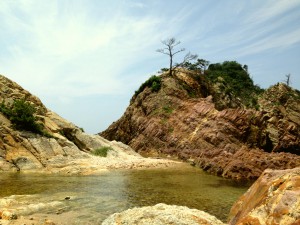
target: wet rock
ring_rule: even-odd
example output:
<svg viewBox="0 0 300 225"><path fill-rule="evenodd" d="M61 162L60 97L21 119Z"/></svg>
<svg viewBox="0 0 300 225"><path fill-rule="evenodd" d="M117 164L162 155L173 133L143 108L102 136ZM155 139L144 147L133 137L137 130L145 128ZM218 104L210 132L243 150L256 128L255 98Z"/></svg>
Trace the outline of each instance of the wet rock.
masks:
<svg viewBox="0 0 300 225"><path fill-rule="evenodd" d="M194 209L190 209L186 207L182 206L172 206L160 203L154 206L143 207L130 209L120 213L116 213L110 216L105 220L103 221L102 225L133 224L146 225L151 224L162 225L166 224L181 225L222 225L224 224L215 217L204 212L199 210Z"/></svg>
<svg viewBox="0 0 300 225"><path fill-rule="evenodd" d="M246 224L253 225L278 224L283 225L300 224L300 167L288 170L266 170L254 184L250 188L233 206L230 213L230 225L241 225Z"/></svg>

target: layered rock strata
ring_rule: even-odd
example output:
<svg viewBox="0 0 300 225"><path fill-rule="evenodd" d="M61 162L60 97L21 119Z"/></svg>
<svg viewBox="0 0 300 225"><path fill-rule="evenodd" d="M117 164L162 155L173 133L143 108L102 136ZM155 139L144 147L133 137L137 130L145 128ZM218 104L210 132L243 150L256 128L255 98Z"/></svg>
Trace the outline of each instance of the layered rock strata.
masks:
<svg viewBox="0 0 300 225"><path fill-rule="evenodd" d="M226 108L219 111L215 105L233 105L230 101L237 102L238 98L230 100L230 96L222 98L224 102L216 102L215 94L216 90L209 91L206 83L184 72L179 72L173 78L165 74L161 75L162 87L157 93L146 87L141 93L134 95L129 106L123 116L106 130L99 134L110 140L115 140L123 142L142 154L153 156L170 156L189 161L214 174L233 179L257 179L266 168L277 169L285 169L300 166L300 92L282 84L278 84L265 91L258 101L259 110L249 109L241 105L236 108Z"/></svg>

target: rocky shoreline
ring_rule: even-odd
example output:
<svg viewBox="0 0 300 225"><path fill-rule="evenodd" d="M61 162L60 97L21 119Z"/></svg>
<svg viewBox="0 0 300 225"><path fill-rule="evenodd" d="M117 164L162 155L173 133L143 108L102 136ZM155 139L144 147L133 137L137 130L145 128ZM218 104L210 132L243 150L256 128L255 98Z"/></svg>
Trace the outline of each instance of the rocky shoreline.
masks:
<svg viewBox="0 0 300 225"><path fill-rule="evenodd" d="M228 220L228 225L264 225L269 224L292 225L300 224L300 167L288 170L265 170L258 180L251 186L245 194L240 197L232 207ZM59 201L41 202L28 204L28 199L32 196L17 196L17 195L0 199L0 225L21 225L25 224L48 225L79 224L74 221L75 216L74 212L70 211L64 206L63 202L72 199L72 196L67 196ZM152 224L163 225L168 224L181 225L202 224L221 225L225 224L212 215L197 209L192 209L182 206L168 205L161 203L156 205L129 209L122 212L113 214L102 222L103 225L136 224ZM57 212L53 214L44 214L39 212L46 209L51 209Z"/></svg>
<svg viewBox="0 0 300 225"><path fill-rule="evenodd" d="M277 85L266 92L266 96L260 100L261 111L242 109L231 109L217 110L211 96L191 99L178 81L167 77L163 91L154 94L148 89L136 96L122 118L101 135L111 139L115 139L127 143L139 151L156 155L173 156L191 162L207 171L227 178L251 180L260 177L232 208L229 225L260 225L271 224L292 225L300 224L300 166L299 145L299 120L300 116L299 99L294 100L297 93L283 85ZM180 162L164 159L144 158L127 145L117 141L109 141L98 135L87 135L83 130L46 108L40 100L14 82L0 75L0 102L9 105L17 99L24 99L37 108L36 116L42 124L46 135L16 129L4 113L0 112L0 172L26 172L71 175L85 175L98 174L115 169L160 168L178 166ZM62 207L61 201L39 202L32 204L22 200L23 196L16 195L0 199L0 225L13 224L72 224L73 214ZM115 214L105 220L104 224L148 224L224 224L215 218L201 211L179 206L160 205L128 210L122 213ZM91 154L96 150L104 147L109 147L106 158ZM56 214L38 214L41 210L51 207L58 210ZM283 103L274 105L272 96L277 98L286 97ZM195 82L184 75L178 80ZM279 171L269 169L286 169L295 168ZM200 90L202 85L194 83ZM289 96L283 95L288 91ZM26 218L21 216L27 214Z"/></svg>

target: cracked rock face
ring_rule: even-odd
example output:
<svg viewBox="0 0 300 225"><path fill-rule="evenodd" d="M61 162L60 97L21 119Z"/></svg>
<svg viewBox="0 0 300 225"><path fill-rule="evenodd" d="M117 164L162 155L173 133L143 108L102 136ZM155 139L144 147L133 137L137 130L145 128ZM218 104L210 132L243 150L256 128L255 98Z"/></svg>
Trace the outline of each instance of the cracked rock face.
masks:
<svg viewBox="0 0 300 225"><path fill-rule="evenodd" d="M32 95L17 84L0 74L0 103L4 102L6 104L12 103L16 99L26 98L27 101L34 105L37 110L36 115L44 125L44 129L53 137L49 138L26 131L15 130L10 121L0 112L0 171L36 171L53 173L86 174L100 172L104 169L118 167L118 168L139 167L146 165L162 165L164 162L152 160L147 161L129 147L121 143L115 141L111 142L97 135L90 135L85 133L78 127L46 108L38 98ZM90 152L96 149L109 145L112 149L107 158L102 158L91 155ZM166 162L166 164L171 164L171 162Z"/></svg>
<svg viewBox="0 0 300 225"><path fill-rule="evenodd" d="M224 177L236 179L257 179L266 168L277 169L285 169L300 166L300 92L282 84L277 84L265 91L258 101L260 110L248 109L240 104L228 103L228 97L222 102L215 102L213 93L203 92L207 85L192 79L188 74L180 73L173 77L162 75L162 88L157 92L152 92L150 88L146 88L140 93L132 98L131 102L123 116L106 130L99 134L106 139L120 141L130 146L141 154L153 156L171 156L191 162L210 172ZM234 108L226 108L222 110L218 110L215 104L222 105L237 106Z"/></svg>
<svg viewBox="0 0 300 225"><path fill-rule="evenodd" d="M260 177L240 199L233 206L230 213L230 224L235 225L249 224L254 225L276 224L287 225L292 225L300 224L300 167L288 170L266 170Z"/></svg>

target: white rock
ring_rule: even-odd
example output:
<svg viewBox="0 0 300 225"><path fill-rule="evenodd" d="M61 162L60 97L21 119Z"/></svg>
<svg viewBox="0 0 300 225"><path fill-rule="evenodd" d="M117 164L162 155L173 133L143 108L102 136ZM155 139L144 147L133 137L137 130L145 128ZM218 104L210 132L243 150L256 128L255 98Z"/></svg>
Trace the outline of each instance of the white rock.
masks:
<svg viewBox="0 0 300 225"><path fill-rule="evenodd" d="M161 203L154 206L150 206L138 208L129 209L120 213L113 214L103 221L102 225L115 225L119 224L126 225L130 225L134 224L145 225L153 224L158 225L164 225L168 224L177 225L224 225L224 223L219 220L215 217L205 212L198 210L194 209L190 209L184 206L166 205L166 204Z"/></svg>

